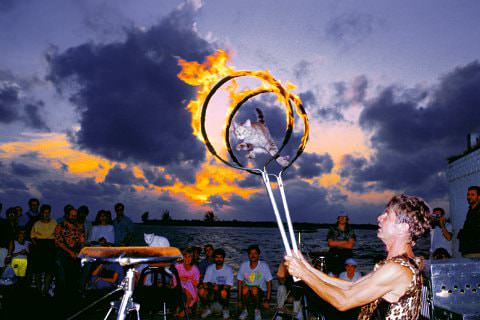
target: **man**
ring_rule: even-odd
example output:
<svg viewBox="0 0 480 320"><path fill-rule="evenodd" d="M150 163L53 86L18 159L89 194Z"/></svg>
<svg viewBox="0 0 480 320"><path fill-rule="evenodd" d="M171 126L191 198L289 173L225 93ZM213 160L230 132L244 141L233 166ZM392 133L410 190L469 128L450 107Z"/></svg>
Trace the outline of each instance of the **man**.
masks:
<svg viewBox="0 0 480 320"><path fill-rule="evenodd" d="M245 320L248 316L247 306L250 301L253 302L255 310L255 320L261 320L261 315L260 308L263 298L263 308L268 309L271 298L272 280L272 276L268 265L263 261L259 261L261 251L257 245L250 245L247 250L249 260L242 263L239 269L237 277L238 296L239 305L244 308L239 317L240 320Z"/></svg>
<svg viewBox="0 0 480 320"><path fill-rule="evenodd" d="M467 193L467 201L469 205L469 209L463 227L459 232L457 237L459 240L459 250L463 256L468 257L480 257L480 238L478 234L480 230L480 186L469 186Z"/></svg>
<svg viewBox="0 0 480 320"><path fill-rule="evenodd" d="M56 278L57 282L56 284L57 290L56 294L59 295L66 291L70 293L79 288L80 262L76 257L85 243L85 236L83 224L78 223L78 213L76 209L71 207L63 222L58 224L55 229L55 244L58 250L56 257L57 273Z"/></svg>
<svg viewBox="0 0 480 320"><path fill-rule="evenodd" d="M451 224L446 221L445 212L443 208L434 208L432 216L432 229L430 234L431 236L431 245L430 252L433 258L438 255L439 249L443 249L447 251L449 257L453 256L452 255L452 246L451 242L452 238L452 228Z"/></svg>
<svg viewBox="0 0 480 320"><path fill-rule="evenodd" d="M363 306L358 319L394 319L417 319L420 313L422 282L421 270L422 261L414 256L413 249L416 240L429 230L431 217L429 207L425 201L416 197L404 195L393 196L387 205L385 211L378 219L379 228L378 237L386 245L387 253L387 259L378 263L373 272L353 283L330 277L311 266L302 256L284 257L290 273L304 281L321 298L342 311L356 307Z"/></svg>
<svg viewBox="0 0 480 320"><path fill-rule="evenodd" d="M354 231L348 223L348 215L338 215L336 225L330 228L327 235L327 243L329 247L327 258L327 270L336 276L344 270L344 261L353 256L352 250L355 244L356 236Z"/></svg>
<svg viewBox="0 0 480 320"><path fill-rule="evenodd" d="M28 202L29 209L26 213L29 219L29 221L32 225L37 219L38 221L40 212L39 213L40 204L39 200L35 198L31 198Z"/></svg>
<svg viewBox="0 0 480 320"><path fill-rule="evenodd" d="M200 286L199 294L202 305L204 305L205 309L201 316L202 320L212 314L211 307L212 303L218 303L222 306L223 312L222 311L223 319L227 319L230 317L229 312L229 307L230 289L233 285L234 274L231 267L224 264L225 252L223 249L216 249L212 255L214 258L214 264L209 265L206 271L203 282Z"/></svg>
<svg viewBox="0 0 480 320"><path fill-rule="evenodd" d="M201 260L198 265L199 270L201 275L201 278L203 278L207 269L211 264L215 263L214 258L214 250L213 245L207 243L204 247L205 259Z"/></svg>
<svg viewBox="0 0 480 320"><path fill-rule="evenodd" d="M28 216L23 214L23 210L21 206L16 206L15 209L17 214L17 218L18 224L20 227L26 227L29 221L29 217Z"/></svg>
<svg viewBox="0 0 480 320"><path fill-rule="evenodd" d="M274 320L279 320L283 319L282 315L285 310L285 303L287 298L290 294L294 297L293 306L293 312L297 320L303 320L303 313L301 303L301 299L304 293L304 291L302 287L298 285L294 285L293 279L288 272L283 260L279 265L276 275L277 275L278 284L276 297L277 305L277 315Z"/></svg>
<svg viewBox="0 0 480 320"><path fill-rule="evenodd" d="M86 239L90 238L89 237L93 226L91 221L87 220L87 217L89 213L89 209L88 206L84 205L78 207L78 222L84 225L85 235Z"/></svg>
<svg viewBox="0 0 480 320"><path fill-rule="evenodd" d="M115 234L115 244L119 246L128 246L132 244L133 240L134 230L134 226L132 220L124 214L125 207L123 203L117 203L114 207L116 213L116 217L113 222Z"/></svg>

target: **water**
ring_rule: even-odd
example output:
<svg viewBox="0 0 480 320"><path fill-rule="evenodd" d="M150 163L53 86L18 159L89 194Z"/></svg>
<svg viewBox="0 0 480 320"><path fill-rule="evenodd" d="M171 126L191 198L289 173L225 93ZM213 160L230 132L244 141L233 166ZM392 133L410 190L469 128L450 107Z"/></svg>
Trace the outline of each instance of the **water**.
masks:
<svg viewBox="0 0 480 320"><path fill-rule="evenodd" d="M284 251L279 231L275 228L212 227L176 226L166 226L144 225L136 225L135 242L139 245L145 245L143 238L143 233L154 233L168 238L172 246L182 249L191 246L203 246L208 243L212 244L215 248L223 248L226 253L225 261L233 268L234 272L238 271L240 263L247 260L246 248L252 244L259 244L261 251L261 256L270 266L272 273L275 273L278 266L284 255ZM386 256L385 248L382 242L378 239L376 230L356 230L357 240L353 251L354 257L358 263L358 270L365 273L372 271L374 264ZM328 250L326 238L328 229L318 229L316 230L302 233L302 240L307 251L324 252ZM426 256L429 250L429 238L422 238L417 243L415 250L416 254Z"/></svg>

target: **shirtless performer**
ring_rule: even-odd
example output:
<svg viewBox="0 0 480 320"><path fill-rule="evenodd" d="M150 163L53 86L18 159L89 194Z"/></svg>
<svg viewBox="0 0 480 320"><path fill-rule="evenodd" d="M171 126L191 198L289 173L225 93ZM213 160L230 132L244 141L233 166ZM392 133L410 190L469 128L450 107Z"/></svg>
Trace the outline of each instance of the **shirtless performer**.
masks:
<svg viewBox="0 0 480 320"><path fill-rule="evenodd" d="M387 258L376 265L374 271L353 283L330 277L314 268L302 256L284 257L290 274L299 278L312 288L316 294L339 310L343 311L359 306L363 306L358 318L362 320L373 319L417 319L420 311L421 301L422 278L421 274L422 262L421 258L415 257L412 249L416 240L429 230L431 217L429 205L421 198L405 195L399 195L392 198L387 205L385 211L378 218L378 237L386 244Z"/></svg>

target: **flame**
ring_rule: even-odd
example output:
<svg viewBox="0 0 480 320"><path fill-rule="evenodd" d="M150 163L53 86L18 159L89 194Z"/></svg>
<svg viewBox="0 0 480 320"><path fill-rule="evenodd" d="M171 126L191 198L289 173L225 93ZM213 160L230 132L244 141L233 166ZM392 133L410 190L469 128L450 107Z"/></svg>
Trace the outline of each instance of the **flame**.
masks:
<svg viewBox="0 0 480 320"><path fill-rule="evenodd" d="M266 92L275 94L280 104L287 106L291 102L295 105L296 113L303 119L304 125L304 133L299 148L303 150L307 142L309 129L307 116L302 106L300 98L295 94L290 92L296 88L291 82L286 82L284 86L272 76L269 71L263 70L246 70L236 71L234 67L226 65L231 57L224 50L219 50L207 57L204 63L201 64L195 61L189 62L180 58L178 63L182 68L177 77L190 85L198 87L196 98L188 103L187 108L192 114L192 124L193 134L201 141L205 143L204 139L201 133L201 116L203 104L213 88L218 82L226 77L230 78L229 84L224 86L229 95L230 102L226 114L227 119L237 104L248 96ZM261 81L260 85L252 89L248 88L242 91L237 91L238 87L235 79L240 77L253 77ZM287 126L293 127L294 123L294 116L292 108L287 108ZM223 130L223 134L229 123L226 121Z"/></svg>
<svg viewBox="0 0 480 320"><path fill-rule="evenodd" d="M205 62L201 64L195 61L191 62L181 59L178 62L182 69L178 75L178 78L190 85L194 86L198 86L196 99L189 102L187 108L192 114L192 124L193 134L204 143L200 130L200 125L201 109L204 101L213 86L221 79L234 71L233 67L227 66L227 63L230 58L226 51L219 50L213 54L207 57Z"/></svg>

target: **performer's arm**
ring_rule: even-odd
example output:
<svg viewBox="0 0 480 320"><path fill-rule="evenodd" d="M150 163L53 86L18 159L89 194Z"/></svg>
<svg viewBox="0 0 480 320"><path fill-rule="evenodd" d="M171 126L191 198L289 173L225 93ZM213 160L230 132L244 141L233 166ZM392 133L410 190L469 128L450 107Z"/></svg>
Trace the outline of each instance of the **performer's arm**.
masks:
<svg viewBox="0 0 480 320"><path fill-rule="evenodd" d="M332 281L331 277L325 278L325 274L319 274L307 267L297 258L285 257L289 271L293 275L303 280L306 284L312 288L317 295L341 311L364 305L386 295L388 293L392 293L392 296L399 296L407 289L411 282L412 274L410 270L395 263L388 263L348 287L343 287L342 282ZM329 282L323 281L328 280Z"/></svg>

